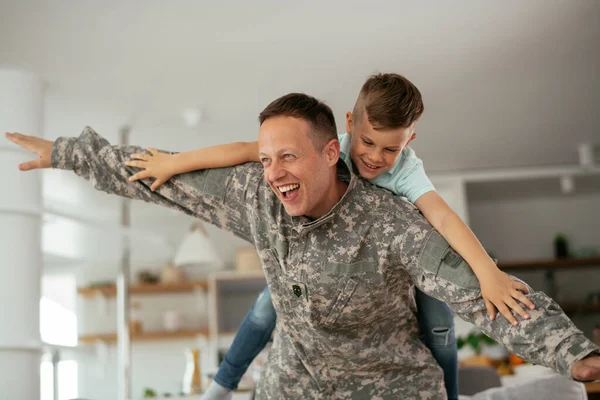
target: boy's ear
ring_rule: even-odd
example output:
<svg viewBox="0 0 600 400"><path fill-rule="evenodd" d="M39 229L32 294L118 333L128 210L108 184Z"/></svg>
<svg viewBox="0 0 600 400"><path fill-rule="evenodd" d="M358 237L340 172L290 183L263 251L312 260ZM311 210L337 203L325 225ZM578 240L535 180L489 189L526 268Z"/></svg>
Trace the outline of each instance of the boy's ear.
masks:
<svg viewBox="0 0 600 400"><path fill-rule="evenodd" d="M336 138L330 140L326 145L323 150L325 154L328 166L333 166L338 163L340 152L340 141Z"/></svg>
<svg viewBox="0 0 600 400"><path fill-rule="evenodd" d="M405 146L405 148L408 147L409 144L415 139L417 135L415 131L411 136L407 142Z"/></svg>
<svg viewBox="0 0 600 400"><path fill-rule="evenodd" d="M348 111L346 114L346 133L351 134L353 129L353 123L352 112Z"/></svg>

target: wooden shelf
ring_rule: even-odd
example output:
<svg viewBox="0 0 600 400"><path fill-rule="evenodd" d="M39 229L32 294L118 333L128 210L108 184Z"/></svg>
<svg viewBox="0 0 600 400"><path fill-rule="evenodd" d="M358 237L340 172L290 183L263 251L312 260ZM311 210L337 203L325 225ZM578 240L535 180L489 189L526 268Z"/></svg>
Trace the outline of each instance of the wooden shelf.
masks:
<svg viewBox="0 0 600 400"><path fill-rule="evenodd" d="M186 293L202 288L206 290L208 285L206 281L185 281L180 283L164 284L137 284L129 286L129 295L150 294ZM88 287L78 288L78 293L85 298L95 297L97 296L112 297L116 296L116 285L108 285L110 286L96 287Z"/></svg>
<svg viewBox="0 0 600 400"><path fill-rule="evenodd" d="M155 341L166 340L189 339L199 336L208 336L208 328L203 329L194 329L170 332L166 331L142 332L131 336L131 341ZM117 341L117 333L105 333L103 334L95 334L83 335L79 337L79 344L92 344L97 342L114 343Z"/></svg>
<svg viewBox="0 0 600 400"><path fill-rule="evenodd" d="M594 382L590 383L587 383L585 384L586 390L588 394L593 393L600 393L600 382Z"/></svg>
<svg viewBox="0 0 600 400"><path fill-rule="evenodd" d="M259 270L241 271L222 271L214 274L214 278L218 281L234 281L241 280L239 281L254 280L266 280L263 269Z"/></svg>
<svg viewBox="0 0 600 400"><path fill-rule="evenodd" d="M560 305L564 312L568 314L579 313L591 313L600 312L600 304L586 303L580 302L582 303L565 303Z"/></svg>
<svg viewBox="0 0 600 400"><path fill-rule="evenodd" d="M536 260L516 262L503 262L498 264L498 267L503 270L537 270L535 269L546 270L559 269L575 267L600 267L600 256L594 256L596 257L580 258L554 259Z"/></svg>

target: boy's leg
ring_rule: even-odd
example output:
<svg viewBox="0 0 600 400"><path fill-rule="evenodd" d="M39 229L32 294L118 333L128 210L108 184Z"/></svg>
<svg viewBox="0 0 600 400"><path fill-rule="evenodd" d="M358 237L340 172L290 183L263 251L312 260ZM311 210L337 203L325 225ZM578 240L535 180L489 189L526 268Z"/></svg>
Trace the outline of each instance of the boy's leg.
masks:
<svg viewBox="0 0 600 400"><path fill-rule="evenodd" d="M265 347L268 342L275 327L276 319L276 313L272 304L270 293L266 286L252 307L245 317L240 327L237 332L232 344L228 350L223 361L220 365L217 373L214 378L214 381L225 388L232 390L236 389L243 375L253 360Z"/></svg>
<svg viewBox="0 0 600 400"><path fill-rule="evenodd" d="M438 363L442 367L444 374L444 381L449 400L454 400L458 399L458 358L454 328L454 320L453 315L448 305L423 293L419 289L415 288L415 295L418 312L418 319L422 334L422 339L425 344L430 350Z"/></svg>

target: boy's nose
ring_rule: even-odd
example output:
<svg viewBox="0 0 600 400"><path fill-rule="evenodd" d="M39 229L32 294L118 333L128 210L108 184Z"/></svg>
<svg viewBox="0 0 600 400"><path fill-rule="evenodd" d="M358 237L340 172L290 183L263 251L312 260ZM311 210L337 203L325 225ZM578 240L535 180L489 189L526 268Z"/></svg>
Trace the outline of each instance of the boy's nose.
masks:
<svg viewBox="0 0 600 400"><path fill-rule="evenodd" d="M368 157L371 162L374 163L380 163L383 161L383 157L381 153L377 152L375 153L370 153Z"/></svg>

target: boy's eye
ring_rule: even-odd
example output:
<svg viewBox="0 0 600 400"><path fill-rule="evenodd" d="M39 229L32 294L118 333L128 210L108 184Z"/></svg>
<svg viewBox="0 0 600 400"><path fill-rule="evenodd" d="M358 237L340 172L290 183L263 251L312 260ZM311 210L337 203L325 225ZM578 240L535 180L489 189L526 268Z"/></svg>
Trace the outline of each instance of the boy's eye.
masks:
<svg viewBox="0 0 600 400"><path fill-rule="evenodd" d="M398 149L392 149L386 148L385 150L391 153L397 153L398 151Z"/></svg>
<svg viewBox="0 0 600 400"><path fill-rule="evenodd" d="M362 140L365 145L372 145L373 143L367 140L363 139Z"/></svg>

